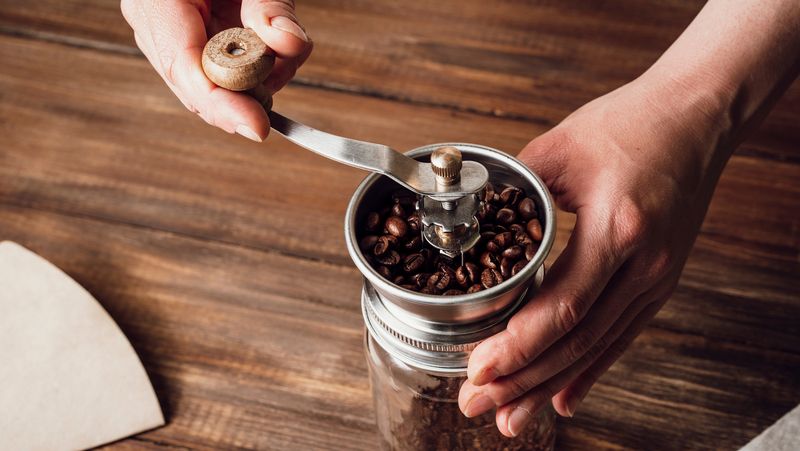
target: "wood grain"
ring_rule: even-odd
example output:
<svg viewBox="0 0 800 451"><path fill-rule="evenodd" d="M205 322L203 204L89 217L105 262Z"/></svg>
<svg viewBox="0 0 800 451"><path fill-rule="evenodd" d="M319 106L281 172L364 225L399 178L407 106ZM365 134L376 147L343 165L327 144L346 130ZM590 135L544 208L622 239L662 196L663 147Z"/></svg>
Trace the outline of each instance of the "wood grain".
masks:
<svg viewBox="0 0 800 451"><path fill-rule="evenodd" d="M357 303L361 277L348 260L342 237L343 214L349 196L364 174L304 151L275 136L260 145L212 129L186 111L132 47L130 33L112 0L0 2L0 217L0 239L16 240L59 265L97 296L133 342L155 384L170 423L165 427L111 446L124 449L375 449L376 440L361 344L362 325ZM300 13L318 43L314 55L296 83L276 96L276 110L331 132L388 144L402 150L433 142L472 141L514 153L573 108L638 74L689 21L700 2L662 1L642 14L643 2L630 0L592 4L580 2L498 2L490 10L474 1L384 3L347 1L335 8L322 2L301 2ZM560 421L560 449L736 449L800 401L800 233L800 92L797 82L758 132L729 163L675 294L630 351L603 377L573 419ZM574 218L560 214L555 257L565 244Z"/></svg>

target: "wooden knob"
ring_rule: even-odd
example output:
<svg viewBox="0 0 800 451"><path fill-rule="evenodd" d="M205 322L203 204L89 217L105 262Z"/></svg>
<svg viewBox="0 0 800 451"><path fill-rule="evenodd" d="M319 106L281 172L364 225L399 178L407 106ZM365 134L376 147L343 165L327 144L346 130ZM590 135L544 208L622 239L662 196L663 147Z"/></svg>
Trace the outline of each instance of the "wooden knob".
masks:
<svg viewBox="0 0 800 451"><path fill-rule="evenodd" d="M234 91L244 91L256 88L267 78L274 64L274 56L272 52L253 30L242 28L231 28L218 33L210 39L203 50L202 61L203 70L210 80L219 86Z"/></svg>

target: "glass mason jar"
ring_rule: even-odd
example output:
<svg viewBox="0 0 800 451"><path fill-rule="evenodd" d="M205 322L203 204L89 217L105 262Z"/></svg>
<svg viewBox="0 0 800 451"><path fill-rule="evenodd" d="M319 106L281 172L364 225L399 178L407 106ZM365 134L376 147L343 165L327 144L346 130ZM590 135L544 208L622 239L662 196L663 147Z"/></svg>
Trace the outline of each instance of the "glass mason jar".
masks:
<svg viewBox="0 0 800 451"><path fill-rule="evenodd" d="M366 331L364 347L367 358L381 447L385 451L398 451L515 450L549 451L554 449L555 437L555 413L551 407L543 409L518 437L508 438L502 435L496 427L494 410L473 418L466 418L459 409L457 399L460 386L466 378L466 372L452 373L439 373L413 367L394 357L384 349Z"/></svg>
<svg viewBox="0 0 800 451"><path fill-rule="evenodd" d="M527 196L534 200L544 235L536 253L522 269L500 284L477 292L448 296L438 296L407 290L384 279L370 264L358 245L360 238L358 224L363 224L369 212L379 210L400 186L387 177L375 174L368 176L356 190L346 211L345 236L348 252L365 279L360 301L367 332L365 345L382 448L386 450L548 450L554 449L555 415L552 409L544 409L518 437L506 438L496 429L494 411L468 420L459 410L457 401L459 389L465 378L469 354L480 342L504 329L510 317L522 307L541 283L544 272L543 264L555 238L555 215L552 200L543 182L521 162L503 152L487 147L461 143L448 143L421 147L406 154L425 162L433 150L444 145L457 147L465 159L479 162L488 170L490 182L497 185L508 184L523 188Z"/></svg>

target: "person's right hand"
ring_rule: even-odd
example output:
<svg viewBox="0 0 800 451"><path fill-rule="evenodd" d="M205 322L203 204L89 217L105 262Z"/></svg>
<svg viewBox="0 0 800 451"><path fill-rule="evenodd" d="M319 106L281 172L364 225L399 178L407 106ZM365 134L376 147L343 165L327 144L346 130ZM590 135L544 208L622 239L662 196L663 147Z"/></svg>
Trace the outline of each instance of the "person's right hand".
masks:
<svg viewBox="0 0 800 451"><path fill-rule="evenodd" d="M244 93L230 91L216 86L205 76L201 64L202 51L209 37L224 29L242 26L253 30L276 55L275 67L263 85L271 94L284 87L312 52L313 44L298 21L294 11L294 2L290 0L201 1L197 0L121 0L122 13L132 28L138 46L169 87L189 110L198 114L208 123L231 133L237 133L255 141L262 141L269 133L269 118L260 103Z"/></svg>

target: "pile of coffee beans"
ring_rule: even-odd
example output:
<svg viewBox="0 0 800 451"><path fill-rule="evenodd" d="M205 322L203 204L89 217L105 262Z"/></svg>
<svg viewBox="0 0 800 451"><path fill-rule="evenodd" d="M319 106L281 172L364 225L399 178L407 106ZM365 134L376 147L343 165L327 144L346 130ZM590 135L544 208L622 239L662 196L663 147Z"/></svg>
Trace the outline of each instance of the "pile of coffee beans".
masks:
<svg viewBox="0 0 800 451"><path fill-rule="evenodd" d="M374 269L387 280L406 289L426 294L441 295L457 295L475 292L493 287L517 274L536 254L543 236L543 229L538 217L537 205L521 188L509 185L494 187L490 182L481 194L483 202L482 207L477 216L480 226L480 241L464 254L463 259L459 257L451 258L439 252L422 238L422 224L415 194L407 191L395 193L382 209L368 213L361 224L359 247Z"/></svg>

